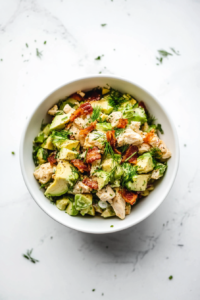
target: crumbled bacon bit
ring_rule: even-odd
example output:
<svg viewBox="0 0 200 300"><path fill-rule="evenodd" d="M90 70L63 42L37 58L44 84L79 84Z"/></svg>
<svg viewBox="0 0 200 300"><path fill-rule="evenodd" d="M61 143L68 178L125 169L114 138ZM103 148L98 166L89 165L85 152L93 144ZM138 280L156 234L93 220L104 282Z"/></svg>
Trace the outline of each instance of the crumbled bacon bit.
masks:
<svg viewBox="0 0 200 300"><path fill-rule="evenodd" d="M101 159L101 155L99 150L98 147L95 146L95 147L88 149L86 156L86 161L87 163L91 163L95 161L96 160L97 160Z"/></svg>
<svg viewBox="0 0 200 300"><path fill-rule="evenodd" d="M147 109L143 101L140 101L138 104L139 107L142 107L146 112L147 110Z"/></svg>
<svg viewBox="0 0 200 300"><path fill-rule="evenodd" d="M128 162L132 164L136 164L137 162L137 155L138 147L133 145L130 145L129 148L128 148L123 156L122 161L122 163L126 161L127 162L127 159L134 153L135 153L128 161Z"/></svg>
<svg viewBox="0 0 200 300"><path fill-rule="evenodd" d="M120 118L118 123L117 128L126 128L126 127L128 123L128 119L126 119Z"/></svg>
<svg viewBox="0 0 200 300"><path fill-rule="evenodd" d="M52 166L56 164L57 163L56 154L54 153L50 155L47 159L48 161Z"/></svg>
<svg viewBox="0 0 200 300"><path fill-rule="evenodd" d="M126 202L131 204L131 205L135 204L138 197L138 195L136 193L129 191L125 189L122 189L120 192L122 196L122 197Z"/></svg>
<svg viewBox="0 0 200 300"><path fill-rule="evenodd" d="M115 131L113 130L111 131L107 131L106 134L107 140L110 144L114 152L118 154L121 154L121 152L116 149L116 145L117 141L115 137Z"/></svg>
<svg viewBox="0 0 200 300"><path fill-rule="evenodd" d="M97 90L92 90L88 92L86 92L85 97L86 100L91 101L97 101L101 99L101 90L99 89L95 89Z"/></svg>
<svg viewBox="0 0 200 300"><path fill-rule="evenodd" d="M93 109L90 103L88 102L81 104L79 108L74 111L76 112L73 112L70 118L70 122L73 122L76 118L82 116L80 115L84 115L91 114L93 111Z"/></svg>
<svg viewBox="0 0 200 300"><path fill-rule="evenodd" d="M145 144L146 143L149 144L154 136L155 132L153 128L150 132L148 132L143 140Z"/></svg>
<svg viewBox="0 0 200 300"><path fill-rule="evenodd" d="M75 93L71 95L70 98L72 98L78 101L84 100L83 99L79 94Z"/></svg>
<svg viewBox="0 0 200 300"><path fill-rule="evenodd" d="M98 121L95 121L93 122L87 127L81 130L80 129L79 135L81 136L85 136L95 129L97 122Z"/></svg>
<svg viewBox="0 0 200 300"><path fill-rule="evenodd" d="M85 172L89 172L89 168L88 167L82 160L78 159L73 159L75 160L71 160L71 162L81 173Z"/></svg>
<svg viewBox="0 0 200 300"><path fill-rule="evenodd" d="M92 189L97 190L98 189L98 185L97 181L92 180L88 178L84 178L82 182L86 185Z"/></svg>

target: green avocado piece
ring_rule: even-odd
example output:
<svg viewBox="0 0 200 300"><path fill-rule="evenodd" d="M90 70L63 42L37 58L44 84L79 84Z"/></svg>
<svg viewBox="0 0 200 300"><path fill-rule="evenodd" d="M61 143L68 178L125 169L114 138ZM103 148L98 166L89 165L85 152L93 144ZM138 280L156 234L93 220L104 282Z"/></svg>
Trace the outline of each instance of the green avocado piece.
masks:
<svg viewBox="0 0 200 300"><path fill-rule="evenodd" d="M92 205L92 194L76 194L75 197L75 206L77 210L82 210L87 208Z"/></svg>
<svg viewBox="0 0 200 300"><path fill-rule="evenodd" d="M140 107L136 108L134 108L130 110L125 110L123 114L123 118L127 118L130 121L137 121L142 123L142 124L146 122L147 122L147 117L144 109Z"/></svg>
<svg viewBox="0 0 200 300"><path fill-rule="evenodd" d="M137 172L140 173L147 173L153 170L154 166L153 159L150 153L144 153L144 154L138 157L137 160L137 165L136 163L137 168Z"/></svg>
<svg viewBox="0 0 200 300"><path fill-rule="evenodd" d="M44 127L43 132L46 139L49 135L50 133L50 128L51 124L48 124Z"/></svg>
<svg viewBox="0 0 200 300"><path fill-rule="evenodd" d="M110 172L115 166L121 162L121 155L115 154L115 160L113 160L113 158L109 155L108 154L104 160L103 158L102 165L102 169L107 172Z"/></svg>
<svg viewBox="0 0 200 300"><path fill-rule="evenodd" d="M52 142L52 138L50 135L43 143L41 146L43 148L49 150L55 150L55 148Z"/></svg>
<svg viewBox="0 0 200 300"><path fill-rule="evenodd" d="M69 114L56 115L53 120L50 126L50 131L63 129L64 128L66 123L68 123L70 119L71 113L67 113Z"/></svg>
<svg viewBox="0 0 200 300"><path fill-rule="evenodd" d="M59 162L57 166L55 175L55 179L51 185L49 186L45 192L45 195L50 196L59 196L64 194L71 188L72 188L78 179L79 177L79 175L76 169L67 161L62 160L62 161Z"/></svg>
<svg viewBox="0 0 200 300"><path fill-rule="evenodd" d="M110 107L109 101L105 98L108 96L105 96L105 97L98 101L91 101L90 103L93 108L97 106L99 106L101 110L101 112L106 113L104 114L109 114L113 111L113 107L111 105Z"/></svg>
<svg viewBox="0 0 200 300"><path fill-rule="evenodd" d="M106 185L107 185L110 179L110 174L108 172L102 171L98 171L100 172L96 172L97 179L98 185L98 190L100 190Z"/></svg>
<svg viewBox="0 0 200 300"><path fill-rule="evenodd" d="M111 123L103 122L105 123L97 123L96 126L96 130L101 131L107 131L112 130L112 126Z"/></svg>
<svg viewBox="0 0 200 300"><path fill-rule="evenodd" d="M48 155L48 151L46 149L40 148L37 152L37 159L39 163L40 164L44 164L47 160Z"/></svg>
<svg viewBox="0 0 200 300"><path fill-rule="evenodd" d="M122 167L119 165L116 167L116 169L114 173L114 179L116 180L120 179L124 172Z"/></svg>
<svg viewBox="0 0 200 300"><path fill-rule="evenodd" d="M159 170L159 178L162 177L165 172L167 168L167 165L165 165L161 163L157 163L154 169L155 170Z"/></svg>
<svg viewBox="0 0 200 300"><path fill-rule="evenodd" d="M60 152L59 153L59 159L71 160L76 159L76 158L79 153L77 151L73 151L66 148L61 148Z"/></svg>
<svg viewBox="0 0 200 300"><path fill-rule="evenodd" d="M34 142L37 143L43 143L45 139L45 136L43 131L42 131L37 135L39 136L35 137Z"/></svg>
<svg viewBox="0 0 200 300"><path fill-rule="evenodd" d="M77 109L80 105L78 101L72 98L68 98L68 99L60 101L58 105L59 105L59 110L63 110L66 104L69 104L72 108Z"/></svg>
<svg viewBox="0 0 200 300"><path fill-rule="evenodd" d="M71 216L75 216L79 214L79 212L77 209L76 211L75 202L69 202L68 206L66 210L66 213L70 215Z"/></svg>
<svg viewBox="0 0 200 300"><path fill-rule="evenodd" d="M105 209L101 215L102 217L106 218L111 217L116 215L112 207L110 206L106 209Z"/></svg>
<svg viewBox="0 0 200 300"><path fill-rule="evenodd" d="M93 205L92 205L87 208L80 211L80 214L83 216L86 214L93 216L95 216L95 207L94 209Z"/></svg>
<svg viewBox="0 0 200 300"><path fill-rule="evenodd" d="M63 197L62 199L56 201L56 205L58 209L63 211L64 210L65 210L70 201L68 198Z"/></svg>
<svg viewBox="0 0 200 300"><path fill-rule="evenodd" d="M132 181L127 182L126 185L127 189L131 190L132 191L142 191L146 190L147 185L149 178L150 180L151 175L135 175L132 177Z"/></svg>
<svg viewBox="0 0 200 300"><path fill-rule="evenodd" d="M68 139L64 141L60 146L60 148L67 148L67 149L75 151L75 150L78 151L80 147L80 142L76 140L70 140Z"/></svg>

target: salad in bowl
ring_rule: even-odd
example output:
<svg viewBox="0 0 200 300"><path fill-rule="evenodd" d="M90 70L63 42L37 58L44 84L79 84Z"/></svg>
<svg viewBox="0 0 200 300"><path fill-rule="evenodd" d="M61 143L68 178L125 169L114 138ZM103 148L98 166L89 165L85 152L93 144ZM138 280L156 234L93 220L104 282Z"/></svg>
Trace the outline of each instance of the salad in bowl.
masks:
<svg viewBox="0 0 200 300"><path fill-rule="evenodd" d="M99 216L106 218L115 216L123 220L129 214L134 205L156 188L156 182L162 179L167 169L167 160L171 157L171 153L159 135L163 133L162 124L155 124L156 119L148 112L144 102L138 101L131 94L121 92L109 86L94 88L88 91L79 91L61 100L48 110L50 122L41 126L41 130L35 138L33 144L33 159L36 167L33 173L35 178L39 183L44 192L45 196L61 210L65 211L70 216L82 215Z"/></svg>

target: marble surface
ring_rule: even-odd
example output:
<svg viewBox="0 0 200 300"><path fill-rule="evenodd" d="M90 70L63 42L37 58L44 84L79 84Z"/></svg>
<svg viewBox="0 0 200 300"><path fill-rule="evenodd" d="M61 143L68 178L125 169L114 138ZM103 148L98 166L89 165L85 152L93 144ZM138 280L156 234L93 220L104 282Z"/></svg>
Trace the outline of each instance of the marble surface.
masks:
<svg viewBox="0 0 200 300"><path fill-rule="evenodd" d="M200 169L199 165L200 93L200 41L199 36L200 16L200 0L142 0L72 0L5 0L0 0L0 115L1 155L0 244L0 300L23 299L128 299L167 299L200 299L199 277L200 273L200 237L199 233L200 221ZM170 113L175 123L179 137L181 154L179 170L173 187L163 204L148 218L136 226L122 232L106 235L93 235L81 233L64 227L47 216L36 204L31 197L22 179L19 162L19 141L22 130L28 116L37 103L53 90L69 80L87 74L95 74L99 73L123 76L141 85L155 95ZM175 55L165 58L162 65L156 65L157 49L164 49L169 51L171 46L180 51L180 56ZM38 264L33 264L21 256L26 250L33 248L33 256L39 260ZM36 57L36 47L42 54L42 58ZM100 61L94 60L98 55L104 55ZM173 280L167 279L172 274Z"/></svg>

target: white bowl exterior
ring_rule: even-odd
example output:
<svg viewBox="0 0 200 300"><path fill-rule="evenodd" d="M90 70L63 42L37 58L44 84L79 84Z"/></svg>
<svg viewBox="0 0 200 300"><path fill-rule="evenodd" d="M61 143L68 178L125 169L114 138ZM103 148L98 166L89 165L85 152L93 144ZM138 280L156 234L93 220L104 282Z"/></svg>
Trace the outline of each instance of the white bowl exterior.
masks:
<svg viewBox="0 0 200 300"><path fill-rule="evenodd" d="M179 149L178 140L175 128L169 116L157 100L142 88L125 79L117 78L119 77L97 75L76 80L65 85L58 89L47 97L35 110L30 117L28 121L21 139L20 152L20 160L22 173L27 187L36 203L51 217L62 224L71 228L84 232L100 234L105 233L109 233L125 229L134 225L145 219L160 205L167 195L174 181L177 172L179 160ZM164 131L162 138L172 153L172 157L169 159L167 172L157 186L155 190L151 192L149 196L143 199L140 203L133 207L130 215L123 220L117 218L103 219L99 217L72 217L60 210L54 205L43 195L43 191L39 189L39 185L33 176L33 172L35 167L32 158L32 144L34 137L38 134L42 120L48 117L46 113L55 103L78 90L82 90L91 89L97 86L104 86L108 84L114 88L122 92L132 94L138 101L144 101L149 111L157 118L157 122L162 124ZM110 227L111 224L115 227Z"/></svg>

